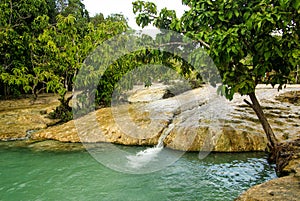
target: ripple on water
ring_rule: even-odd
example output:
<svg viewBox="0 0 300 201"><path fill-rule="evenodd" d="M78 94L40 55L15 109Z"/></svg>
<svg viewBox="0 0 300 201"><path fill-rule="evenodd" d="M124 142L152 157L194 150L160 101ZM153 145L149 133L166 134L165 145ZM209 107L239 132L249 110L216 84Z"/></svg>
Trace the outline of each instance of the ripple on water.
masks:
<svg viewBox="0 0 300 201"><path fill-rule="evenodd" d="M125 174L113 171L103 166L96 161L86 152L46 152L30 151L30 149L0 149L0 200L117 200L214 200L232 200L252 185L263 182L275 177L274 169L268 165L264 154L258 153L230 154L211 154L203 160L198 160L198 154L194 153L189 153L185 155L172 165L160 171L149 174L134 175L130 174ZM138 152L141 148L131 147L123 147L123 149L132 152Z"/></svg>

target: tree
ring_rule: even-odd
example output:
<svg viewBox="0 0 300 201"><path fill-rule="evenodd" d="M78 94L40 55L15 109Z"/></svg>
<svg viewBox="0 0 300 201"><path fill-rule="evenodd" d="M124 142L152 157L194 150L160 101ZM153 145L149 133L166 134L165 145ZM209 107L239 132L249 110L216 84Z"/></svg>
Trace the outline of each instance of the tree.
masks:
<svg viewBox="0 0 300 201"><path fill-rule="evenodd" d="M58 13L65 17L66 17L69 15L71 15L75 17L76 21L76 26L78 33L79 34L80 34L83 38L87 31L86 26L89 21L90 23L90 17L88 12L85 8L85 6L82 2L81 0L63 0L64 1L60 4L63 4L61 12ZM62 0L58 0L58 2L61 2Z"/></svg>
<svg viewBox="0 0 300 201"><path fill-rule="evenodd" d="M48 5L48 12L47 16L49 17L49 23L53 24L56 23L56 17L59 13L58 8L57 10L57 5L56 0L46 0L46 1Z"/></svg>
<svg viewBox="0 0 300 201"><path fill-rule="evenodd" d="M0 1L0 41L0 80L1 88L4 88L4 95L7 96L16 93L22 92L22 85L28 82L22 75L24 71L30 69L31 64L30 53L28 50L28 45L33 37L36 37L40 33L40 29L37 30L33 25L34 19L40 15L46 14L48 11L48 6L46 0L39 0L35 1L31 0L22 1L18 2L10 0Z"/></svg>
<svg viewBox="0 0 300 201"><path fill-rule="evenodd" d="M96 14L95 16L91 17L91 22L92 22L94 26L96 26L101 23L103 23L105 19L103 14L101 13Z"/></svg>
<svg viewBox="0 0 300 201"><path fill-rule="evenodd" d="M113 36L126 30L128 27L126 20L122 15L112 15L105 19L98 21L94 25L90 21L88 13L85 9L83 3L79 0L41 0L35 1L29 0L18 2L6 0L0 2L0 8L2 12L0 14L0 37L1 41L0 46L0 84L4 91L0 94L7 96L13 93L18 95L32 93L35 100L40 92L54 92L60 95L61 106L57 111L62 110L62 112L56 116L68 121L71 117L71 108L69 104L71 97L67 98L65 96L68 91L73 91L73 81L84 60L99 44ZM105 93L105 90L98 93L101 94Z"/></svg>
<svg viewBox="0 0 300 201"><path fill-rule="evenodd" d="M175 12L164 9L158 14L156 6L152 3L148 2L138 1L133 3L137 24L143 27L151 23L159 28L167 28L182 33L191 38L197 41L206 49L216 65L219 69L223 84L221 90L227 98L231 100L234 94L249 95L251 102L244 100L255 112L259 119L266 134L270 151L274 153L277 146L277 140L269 124L255 93L255 88L259 83L272 84L272 86L278 85L279 90L290 80L290 73L294 70L299 63L300 49L299 45L300 27L300 2L291 0L255 0L251 1L239 0L182 0L183 4L187 5L191 8L184 13L180 19L176 17Z"/></svg>

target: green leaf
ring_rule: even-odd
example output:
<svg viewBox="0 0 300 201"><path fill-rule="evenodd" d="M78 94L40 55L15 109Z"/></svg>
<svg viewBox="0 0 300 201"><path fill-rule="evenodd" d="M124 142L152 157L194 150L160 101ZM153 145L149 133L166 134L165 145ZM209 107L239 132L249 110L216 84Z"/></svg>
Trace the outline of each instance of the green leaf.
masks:
<svg viewBox="0 0 300 201"><path fill-rule="evenodd" d="M243 15L244 20L248 20L250 15L251 15L250 11L246 11L248 12L245 12L244 17Z"/></svg>
<svg viewBox="0 0 300 201"><path fill-rule="evenodd" d="M245 35L246 29L242 29L241 31L241 35Z"/></svg>
<svg viewBox="0 0 300 201"><path fill-rule="evenodd" d="M276 46L275 45L275 50L277 54L281 57L283 57L282 51Z"/></svg>
<svg viewBox="0 0 300 201"><path fill-rule="evenodd" d="M221 21L225 21L224 16L225 15L218 15L218 17Z"/></svg>
<svg viewBox="0 0 300 201"><path fill-rule="evenodd" d="M295 0L293 6L297 11L300 7L300 1L299 0Z"/></svg>
<svg viewBox="0 0 300 201"><path fill-rule="evenodd" d="M232 13L230 10L228 13L228 19L230 20L231 19L233 14Z"/></svg>
<svg viewBox="0 0 300 201"><path fill-rule="evenodd" d="M234 11L235 16L238 17L239 17L239 12L236 8Z"/></svg>
<svg viewBox="0 0 300 201"><path fill-rule="evenodd" d="M251 30L253 25L252 26L252 22L253 22L251 18L246 21L246 26L248 30Z"/></svg>
<svg viewBox="0 0 300 201"><path fill-rule="evenodd" d="M262 21L259 21L257 24L257 30L260 31L262 23Z"/></svg>
<svg viewBox="0 0 300 201"><path fill-rule="evenodd" d="M269 52L265 52L264 55L265 59L268 60L270 58L271 54L271 52L267 51Z"/></svg>

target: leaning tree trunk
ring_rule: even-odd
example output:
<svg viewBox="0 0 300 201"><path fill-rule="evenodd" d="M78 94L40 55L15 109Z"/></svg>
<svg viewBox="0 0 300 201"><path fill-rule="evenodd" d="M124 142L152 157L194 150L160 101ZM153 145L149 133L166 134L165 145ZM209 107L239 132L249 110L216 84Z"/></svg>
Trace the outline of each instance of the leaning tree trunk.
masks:
<svg viewBox="0 0 300 201"><path fill-rule="evenodd" d="M250 97L252 103L251 103L246 100L244 100L255 112L259 119L266 134L268 141L268 145L270 153L269 160L269 162L276 163L276 172L278 176L282 176L286 174L284 168L288 165L290 161L300 149L300 140L293 141L289 142L284 142L278 143L278 142L269 123L268 122L262 109L259 102L258 101L254 92L247 95L251 96Z"/></svg>
<svg viewBox="0 0 300 201"><path fill-rule="evenodd" d="M268 147L271 154L270 158L269 158L272 162L276 162L273 160L276 160L274 155L276 151L277 141L276 137L263 111L261 106L256 97L255 92L253 92L248 94L250 98L252 103L251 103L246 100L244 100L254 111L259 119L260 122L263 128L268 140Z"/></svg>

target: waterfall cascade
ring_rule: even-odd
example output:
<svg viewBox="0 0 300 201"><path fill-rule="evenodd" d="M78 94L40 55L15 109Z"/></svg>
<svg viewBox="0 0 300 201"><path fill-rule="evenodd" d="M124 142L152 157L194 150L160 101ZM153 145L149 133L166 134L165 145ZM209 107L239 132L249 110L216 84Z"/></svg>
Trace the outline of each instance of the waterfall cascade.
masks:
<svg viewBox="0 0 300 201"><path fill-rule="evenodd" d="M155 147L148 148L144 150L140 151L135 155L131 155L127 156L129 166L133 168L140 168L145 166L151 162L155 161L159 153L163 150L164 146L164 142L163 144L164 139L168 136L174 127L174 124L170 124L167 129L164 130L158 141L157 145L153 146Z"/></svg>

